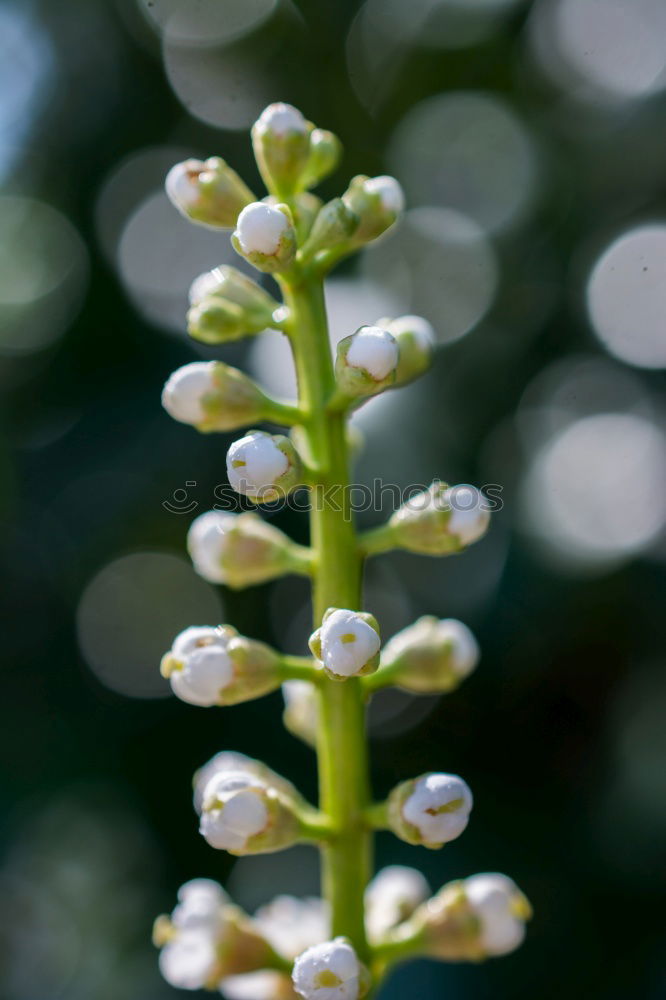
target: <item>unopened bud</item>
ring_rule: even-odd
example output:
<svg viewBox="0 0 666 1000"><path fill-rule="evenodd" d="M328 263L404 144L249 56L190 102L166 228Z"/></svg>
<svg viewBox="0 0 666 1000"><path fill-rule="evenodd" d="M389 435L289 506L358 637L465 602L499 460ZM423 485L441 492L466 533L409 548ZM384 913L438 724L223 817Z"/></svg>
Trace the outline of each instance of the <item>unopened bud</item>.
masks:
<svg viewBox="0 0 666 1000"><path fill-rule="evenodd" d="M217 228L233 228L242 209L255 200L254 195L235 172L219 157L212 157L204 161L189 159L172 167L167 176L165 184L167 195L178 210L193 221Z"/></svg>
<svg viewBox="0 0 666 1000"><path fill-rule="evenodd" d="M378 668L380 643L378 623L374 617L367 613L341 609L329 608L324 615L321 627L316 630L310 638L309 643L313 655L323 663L326 674L335 679L342 679L369 674Z"/></svg>
<svg viewBox="0 0 666 1000"><path fill-rule="evenodd" d="M252 129L252 140L256 161L263 179L269 191L280 198L287 198L301 188L300 179L307 165L310 153L310 134L313 127L295 107L284 103L277 103L268 106L262 113Z"/></svg>
<svg viewBox="0 0 666 1000"><path fill-rule="evenodd" d="M351 944L345 938L339 937L330 941L310 947L296 958L292 974L294 989L305 1000L359 1000L367 994L370 986L370 980L366 969L360 962Z"/></svg>
<svg viewBox="0 0 666 1000"><path fill-rule="evenodd" d="M488 528L490 518L487 500L479 490L466 484L450 487L436 480L429 489L409 499L391 517L389 525L395 544L410 551L430 555L442 555L460 551L483 536Z"/></svg>
<svg viewBox="0 0 666 1000"><path fill-rule="evenodd" d="M369 884L365 892L366 924L368 935L373 942L378 941L388 931L405 921L430 894L430 888L427 881L420 871L406 866L392 865L381 870Z"/></svg>
<svg viewBox="0 0 666 1000"><path fill-rule="evenodd" d="M358 217L350 210L341 198L336 198L322 206L314 221L308 238L302 249L302 255L306 260L311 258L321 251L329 249L348 240L353 234L359 223Z"/></svg>
<svg viewBox="0 0 666 1000"><path fill-rule="evenodd" d="M425 954L448 961L472 960L477 961L489 957L503 955L515 950L523 941L525 934L525 922L531 917L531 908L528 901L509 877L495 873L488 873L447 884L415 914L414 920L423 927L423 946Z"/></svg>
<svg viewBox="0 0 666 1000"><path fill-rule="evenodd" d="M202 514L191 523L186 543L196 572L209 582L224 584L234 589L239 589L268 581L289 572L304 572L305 552L278 529L264 521L254 512L235 513L215 510Z"/></svg>
<svg viewBox="0 0 666 1000"><path fill-rule="evenodd" d="M219 361L201 361L188 364L174 371L165 384L162 394L162 404L169 414L177 421L191 425L204 432L233 430L264 418L266 398L252 379L239 370Z"/></svg>
<svg viewBox="0 0 666 1000"><path fill-rule="evenodd" d="M171 650L162 657L160 670L169 680L173 691L182 700L198 706L231 705L258 697L279 687L279 656L265 644L241 636L230 626L192 626L176 636Z"/></svg>
<svg viewBox="0 0 666 1000"><path fill-rule="evenodd" d="M200 832L211 846L237 855L272 852L292 845L298 841L300 826L294 807L277 789L266 784L259 778L245 772L221 772L211 779L204 790Z"/></svg>
<svg viewBox="0 0 666 1000"><path fill-rule="evenodd" d="M232 444L227 455L227 472L232 488L257 503L268 503L283 498L300 483L302 471L300 459L291 441L283 435L273 435L260 431L251 431L246 436Z"/></svg>
<svg viewBox="0 0 666 1000"><path fill-rule="evenodd" d="M272 206L263 202L254 202L243 209L238 218L236 229L232 236L231 241L235 250L259 270L270 274L284 269L293 261L296 251L296 236L289 210L286 205Z"/></svg>
<svg viewBox="0 0 666 1000"><path fill-rule="evenodd" d="M385 670L390 678L390 683L410 692L427 694L451 691L476 668L479 657L479 647L471 631L462 623L454 619L440 620L433 616L422 616L418 621L399 632L389 640L382 653L382 665L377 677Z"/></svg>
<svg viewBox="0 0 666 1000"><path fill-rule="evenodd" d="M310 148L306 167L300 179L300 185L304 188L310 188L315 186L325 177L332 173L339 161L343 149L339 140L331 131L314 128L310 135Z"/></svg>
<svg viewBox="0 0 666 1000"><path fill-rule="evenodd" d="M391 830L401 839L413 844L418 844L431 848L437 848L457 838L467 826L473 801L470 789L460 777L448 774L430 773L400 784L391 793L388 800L388 823Z"/></svg>
<svg viewBox="0 0 666 1000"><path fill-rule="evenodd" d="M383 319L377 321L377 325L389 331L397 341L399 352L399 359L396 374L395 385L405 385L424 373L431 366L435 343L435 335L432 326L423 317L408 315L391 320Z"/></svg>
<svg viewBox="0 0 666 1000"><path fill-rule="evenodd" d="M219 751L194 774L194 808L199 816L202 812L204 797L207 786L213 778L223 773L244 773L266 785L275 789L288 801L301 805L305 804L302 797L294 785L269 767L263 762L236 751Z"/></svg>
<svg viewBox="0 0 666 1000"><path fill-rule="evenodd" d="M337 385L340 392L349 398L366 397L376 394L394 383L399 359L398 346L393 336L388 331L376 326L363 326L352 335L341 340L338 345L335 367Z"/></svg>
<svg viewBox="0 0 666 1000"><path fill-rule="evenodd" d="M383 176L371 178L360 174L352 180L343 198L348 207L358 216L360 221L354 237L358 243L369 242L377 238L393 225L404 209L404 195L398 182L393 177Z"/></svg>
<svg viewBox="0 0 666 1000"><path fill-rule="evenodd" d="M188 315L188 332L196 339L209 344L218 344L260 332L270 325L279 304L255 282L232 266L222 266L199 276L192 284L189 295L191 306Z"/></svg>

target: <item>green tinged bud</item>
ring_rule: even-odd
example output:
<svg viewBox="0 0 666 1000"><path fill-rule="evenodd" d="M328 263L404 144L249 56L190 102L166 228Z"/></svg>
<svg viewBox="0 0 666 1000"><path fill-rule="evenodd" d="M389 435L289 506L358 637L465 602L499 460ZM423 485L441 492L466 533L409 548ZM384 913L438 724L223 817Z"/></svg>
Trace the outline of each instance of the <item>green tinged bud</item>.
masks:
<svg viewBox="0 0 666 1000"><path fill-rule="evenodd" d="M324 205L319 212L315 219L309 236L301 251L303 258L307 260L315 256L318 252L329 249L347 241L358 227L359 219L347 206L341 198L336 198Z"/></svg>
<svg viewBox="0 0 666 1000"><path fill-rule="evenodd" d="M300 179L300 183L303 188L310 188L315 186L325 177L332 173L338 164L342 150L342 146L338 138L330 131L314 128L310 135L310 148L308 160L303 174Z"/></svg>
<svg viewBox="0 0 666 1000"><path fill-rule="evenodd" d="M178 421L189 424L204 432L233 430L262 419L266 411L268 401L256 384L241 371L222 362L211 361L207 362L193 362L178 369L167 380L162 393L162 404L169 414Z"/></svg>
<svg viewBox="0 0 666 1000"><path fill-rule="evenodd" d="M354 235L354 243L358 245L372 241L380 236L393 225L404 209L404 197L401 187L393 177L385 176L370 178L359 174L351 182L343 197L344 202L360 219L359 225Z"/></svg>
<svg viewBox="0 0 666 1000"><path fill-rule="evenodd" d="M364 326L338 343L336 356L335 369L338 392L344 397L352 399L372 396L393 385L399 358L398 346L394 338L389 332L378 327Z"/></svg>
<svg viewBox="0 0 666 1000"><path fill-rule="evenodd" d="M313 127L295 107L284 103L277 103L269 106L264 110L252 129L252 141L256 160L263 179L269 191L281 199L285 199L302 189L301 178L310 158L310 137Z"/></svg>
<svg viewBox="0 0 666 1000"><path fill-rule="evenodd" d="M281 308L273 298L251 279L233 267L223 266L201 275L193 282L190 291L191 308L188 314L188 330L191 336L206 343L215 344L235 340L246 335L257 334L272 324L276 310Z"/></svg>
<svg viewBox="0 0 666 1000"><path fill-rule="evenodd" d="M466 484L450 487L436 480L429 489L410 498L393 514L388 523L388 528L394 546L418 553L429 555L444 555L459 552L483 536L488 528L490 515L487 500L479 490Z"/></svg>
<svg viewBox="0 0 666 1000"><path fill-rule="evenodd" d="M432 362L435 344L435 336L432 326L422 317L409 315L393 319L382 319L377 321L377 325L389 331L397 341L399 352L399 358L395 383L396 387L407 384L425 372L430 366Z"/></svg>
<svg viewBox="0 0 666 1000"><path fill-rule="evenodd" d="M255 201L254 195L241 179L221 157L212 157L204 161L191 159L175 165L168 173L165 184L167 195L177 209L192 221L216 228L233 228L240 213L245 206Z"/></svg>
<svg viewBox="0 0 666 1000"><path fill-rule="evenodd" d="M383 651L381 668L374 677L375 687L391 684L418 694L429 694L452 691L474 670L479 658L479 649L476 640L469 629L461 622L454 619L440 620L433 616L422 616L418 621L399 632L387 643Z"/></svg>
<svg viewBox="0 0 666 1000"><path fill-rule="evenodd" d="M232 245L237 253L259 270L268 273L274 273L285 270L294 260L296 252L296 235L290 210L286 205L273 206L264 202L254 202L243 209L238 218L236 228L231 238Z"/></svg>

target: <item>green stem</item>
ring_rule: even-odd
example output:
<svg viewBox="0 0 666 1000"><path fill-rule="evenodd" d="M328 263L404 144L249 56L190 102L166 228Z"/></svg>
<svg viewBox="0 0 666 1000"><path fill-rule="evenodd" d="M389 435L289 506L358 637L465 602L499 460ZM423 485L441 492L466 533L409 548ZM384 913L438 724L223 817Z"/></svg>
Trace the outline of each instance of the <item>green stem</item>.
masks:
<svg viewBox="0 0 666 1000"><path fill-rule="evenodd" d="M318 627L329 606L361 610L361 583L362 563L349 507L349 462L344 414L327 412L327 402L336 388L329 340L322 281L315 273L302 273L283 281L283 291L293 324L290 331L299 385L299 405L302 412L307 464L318 471L311 492L311 546L316 557L313 575L313 603L314 627ZM333 681L325 678L320 685L320 709L317 745L321 810L329 817L335 834L329 843L322 845L322 893L331 906L332 934L348 936L362 960L369 956L364 924L364 890L370 876L371 838L362 815L369 799L368 759L366 746L364 696L359 680Z"/></svg>

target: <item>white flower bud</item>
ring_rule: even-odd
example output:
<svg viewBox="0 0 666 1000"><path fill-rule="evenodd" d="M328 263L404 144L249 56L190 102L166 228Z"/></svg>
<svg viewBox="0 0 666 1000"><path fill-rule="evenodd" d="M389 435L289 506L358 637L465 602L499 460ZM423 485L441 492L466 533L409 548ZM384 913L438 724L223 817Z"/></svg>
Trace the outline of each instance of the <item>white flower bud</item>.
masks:
<svg viewBox="0 0 666 1000"><path fill-rule="evenodd" d="M442 555L460 551L483 536L488 528L490 517L488 501L478 489L466 484L450 487L436 480L429 489L409 499L390 517L389 526L394 543L410 551L431 555Z"/></svg>
<svg viewBox="0 0 666 1000"><path fill-rule="evenodd" d="M504 875L496 873L487 873L473 876L464 880L463 885L465 894L470 905L480 922L480 942L487 955L503 955L515 950L522 942L525 936L525 922L531 914L531 909L526 899L511 879Z"/></svg>
<svg viewBox="0 0 666 1000"><path fill-rule="evenodd" d="M272 132L276 136L282 137L291 133L307 134L308 128L307 122L301 112L290 104L277 102L266 107L257 120L254 127L260 133Z"/></svg>
<svg viewBox="0 0 666 1000"><path fill-rule="evenodd" d="M375 326L366 326L360 328L352 337L346 356L347 365L365 371L372 379L378 382L385 380L395 369L398 363L398 346L393 336L387 331Z"/></svg>
<svg viewBox="0 0 666 1000"><path fill-rule="evenodd" d="M162 394L162 405L172 417L180 422L195 426L202 431L225 431L234 429L263 418L265 410L266 398L252 380L241 371L218 361L191 362L173 372L165 384Z"/></svg>
<svg viewBox="0 0 666 1000"><path fill-rule="evenodd" d="M275 206L262 202L254 202L246 207L238 217L237 226L231 240L234 249L258 269L271 274L285 268L293 261L296 251L296 236L289 207L279 204Z"/></svg>
<svg viewBox="0 0 666 1000"><path fill-rule="evenodd" d="M406 866L392 865L381 870L368 885L365 895L367 933L372 942L377 942L387 932L408 918L430 894L430 888L426 879L418 870Z"/></svg>
<svg viewBox="0 0 666 1000"><path fill-rule="evenodd" d="M227 474L232 488L257 502L271 502L287 495L298 483L301 470L297 453L288 438L259 431L251 431L245 436L232 444L227 454Z"/></svg>
<svg viewBox="0 0 666 1000"><path fill-rule="evenodd" d="M186 629L175 639L171 650L163 656L160 667L162 674L169 679L174 693L182 700L192 704L205 707L234 704L261 696L279 686L280 680L278 669L279 658L268 646L241 636L230 626L199 626Z"/></svg>
<svg viewBox="0 0 666 1000"><path fill-rule="evenodd" d="M211 779L205 790L201 819L200 832L211 846L220 849L243 851L250 838L265 831L269 822L269 813L264 798L265 788L259 780L246 773L238 772L223 772Z"/></svg>
<svg viewBox="0 0 666 1000"><path fill-rule="evenodd" d="M373 326L364 326L338 343L335 368L338 391L347 397L351 398L371 396L392 385L395 379L399 356L398 345L394 338L387 330Z"/></svg>
<svg viewBox="0 0 666 1000"><path fill-rule="evenodd" d="M370 614L342 609L328 609L323 618L322 626L314 632L310 639L310 647L314 655L322 662L327 673L334 678L347 678L370 673L378 668L380 642L378 626L375 619Z"/></svg>
<svg viewBox="0 0 666 1000"><path fill-rule="evenodd" d="M222 771L211 778L204 791L200 827L200 832L211 846L235 854L271 852L296 843L299 832L299 822L293 810L293 805L280 795L277 789L268 787L261 779L246 772Z"/></svg>
<svg viewBox="0 0 666 1000"><path fill-rule="evenodd" d="M266 108L252 128L252 139L255 156L262 177L271 194L286 200L302 188L302 178L310 156L310 134L313 127L297 109L288 104L278 103Z"/></svg>
<svg viewBox="0 0 666 1000"><path fill-rule="evenodd" d="M431 325L423 317L408 315L391 320L383 319L377 320L377 325L388 330L397 341L399 352L399 359L396 375L395 385L404 385L416 378L428 369L432 361L435 344L435 334Z"/></svg>
<svg viewBox="0 0 666 1000"><path fill-rule="evenodd" d="M479 660L479 647L471 631L461 622L454 619L439 620L432 616L424 616L391 638L382 652L382 668L376 676L378 681L385 672L386 682L416 693L433 693L450 691L474 670Z"/></svg>
<svg viewBox="0 0 666 1000"><path fill-rule="evenodd" d="M182 932L165 944L159 954L159 968L164 979L172 986L179 989L196 990L205 988L214 980L218 963L215 939L210 935L200 930Z"/></svg>
<svg viewBox="0 0 666 1000"><path fill-rule="evenodd" d="M222 266L200 275L195 279L190 288L189 297L191 307L188 313L188 331L192 337L205 343L216 344L235 340L244 336L258 333L270 326L280 305L255 282L237 269L229 266Z"/></svg>
<svg viewBox="0 0 666 1000"><path fill-rule="evenodd" d="M346 204L359 218L359 225L354 235L354 241L357 245L376 239L394 224L404 208L404 197L401 187L393 177L385 176L371 178L361 175L353 178L343 198Z"/></svg>
<svg viewBox="0 0 666 1000"><path fill-rule="evenodd" d="M227 228L233 227L243 207L254 201L254 196L241 179L220 157L211 157L205 161L190 159L171 168L165 182L166 193L173 204L181 213L192 220L209 226Z"/></svg>
<svg viewBox="0 0 666 1000"><path fill-rule="evenodd" d="M243 773L258 780L266 786L275 789L283 799L300 805L304 801L293 784L260 761L236 751L219 751L194 774L194 808L198 815L202 813L204 795L207 787L213 778L224 773Z"/></svg>
<svg viewBox="0 0 666 1000"><path fill-rule="evenodd" d="M239 216L237 224L238 241L246 254L257 252L271 256L277 253L282 239L289 226L289 221L285 214L275 208L260 202L255 202L244 209Z"/></svg>
<svg viewBox="0 0 666 1000"><path fill-rule="evenodd" d="M308 550L303 550L289 539L283 532L262 520L257 514L248 511L240 514L214 510L202 514L193 521L188 532L187 544L196 572L209 582L225 584L232 588L237 589L264 582L290 572L305 572Z"/></svg>
<svg viewBox="0 0 666 1000"><path fill-rule="evenodd" d="M286 729L309 745L314 747L316 743L318 727L318 701L316 689L310 682L298 680L283 682L282 689L285 706L283 714L283 722Z"/></svg>
<svg viewBox="0 0 666 1000"><path fill-rule="evenodd" d="M389 796L388 805L389 826L397 836L411 843L423 845L430 848L437 848L457 838L466 828L473 803L472 794L466 783L456 775L431 773L398 785Z"/></svg>
<svg viewBox="0 0 666 1000"><path fill-rule="evenodd" d="M365 184L365 189L367 193L378 196L385 211L392 213L396 216L404 211L405 203L404 194L400 185L396 179L387 175L383 175L368 179Z"/></svg>
<svg viewBox="0 0 666 1000"><path fill-rule="evenodd" d="M339 937L328 942L310 947L295 960L292 977L295 990L305 1000L360 1000L368 991L368 977L353 948L344 938Z"/></svg>
<svg viewBox="0 0 666 1000"><path fill-rule="evenodd" d="M525 934L525 922L531 918L531 905L511 879L503 875L491 873L478 875L446 885L413 916L414 924L422 929L422 946L425 954L448 961L472 960L477 961L488 957L506 954L516 949L523 941Z"/></svg>
<svg viewBox="0 0 666 1000"><path fill-rule="evenodd" d="M173 692L182 700L190 704L207 707L218 703L222 693L234 680L234 666L228 653L229 635L221 629L209 626L194 626L183 631L175 639L171 650L163 660L162 671L168 676Z"/></svg>

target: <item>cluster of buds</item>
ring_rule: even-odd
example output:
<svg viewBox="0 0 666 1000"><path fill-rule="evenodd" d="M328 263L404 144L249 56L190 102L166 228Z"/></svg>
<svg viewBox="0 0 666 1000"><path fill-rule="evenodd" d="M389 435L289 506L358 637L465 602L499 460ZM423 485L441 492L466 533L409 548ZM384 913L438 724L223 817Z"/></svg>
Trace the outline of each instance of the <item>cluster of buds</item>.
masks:
<svg viewBox="0 0 666 1000"><path fill-rule="evenodd" d="M322 901L280 897L251 917L239 910L217 884L198 879L182 887L172 916L159 918L155 930L162 972L172 986L220 990L231 1000L361 1000L392 962L417 955L472 961L510 951L521 943L530 906L512 881L498 874L479 875L447 885L433 896L424 877L413 869L392 865L356 891L365 894L365 935L361 911L353 937ZM259 272L274 275L286 298L284 306L240 269L219 266L195 279L190 292L189 333L206 344L221 344L274 327L296 344L300 335L298 295L313 281L320 296L322 276L340 259L386 232L399 219L405 199L392 177L355 177L344 193L325 204L308 190L336 167L341 145L332 133L317 128L289 104L273 104L263 112L251 131L255 158L269 194L259 201L223 159L189 160L170 171L166 190L177 208L196 223L233 230L230 241L239 255ZM455 689L477 666L480 651L472 632L462 622L425 616L382 645L377 619L356 607L331 607L315 620L307 657L284 655L228 626L191 626L178 635L160 665L176 697L196 707L229 706L284 688L286 727L313 746L332 736L324 733L327 697L353 695L358 704L389 684L415 694L440 694ZM272 399L243 372L220 361L195 361L174 371L163 388L162 403L171 417L202 432L235 430L266 421L290 430L286 435L253 428L228 447L226 466L230 486L255 504L273 503L301 485L320 485L330 456L317 454L312 419L341 427L342 418L373 395L408 383L428 370L436 338L427 320L410 315L365 324L339 342L335 359L326 358L320 400L305 392L296 404ZM335 848L347 831L333 808L320 812L286 779L260 762L233 751L221 751L199 769L194 778L194 805L201 835L211 847L238 856L278 851L303 841ZM188 548L195 570L209 582L238 589L272 580L284 574L326 575L320 552L298 545L254 512L211 510L195 518L188 532ZM436 482L403 504L384 526L353 540L353 561L396 547L426 555L456 554L481 538L488 528L490 505L479 489ZM400 782L380 804L355 803L356 835L368 837L373 829L388 830L409 844L437 849L459 837L468 825L474 798L465 780L454 774L429 773Z"/></svg>

